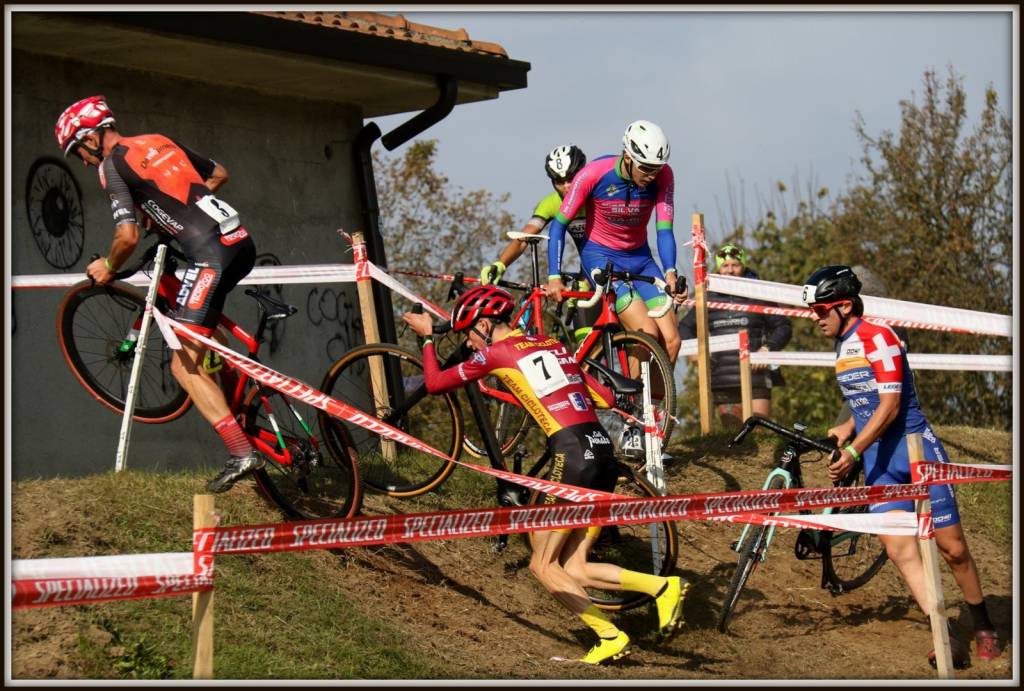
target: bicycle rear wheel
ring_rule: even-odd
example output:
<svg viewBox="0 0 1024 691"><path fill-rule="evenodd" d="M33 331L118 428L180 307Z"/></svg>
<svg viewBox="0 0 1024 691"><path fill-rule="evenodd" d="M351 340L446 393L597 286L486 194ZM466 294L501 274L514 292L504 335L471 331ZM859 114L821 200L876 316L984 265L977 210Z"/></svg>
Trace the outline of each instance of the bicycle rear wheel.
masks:
<svg viewBox="0 0 1024 691"><path fill-rule="evenodd" d="M608 526L604 527L591 552L588 561L596 563L611 563L633 571L667 577L673 572L678 556L678 537L674 520L661 522ZM614 611L628 610L652 601L652 596L640 592L587 589L588 594L594 605L602 609ZM635 499L660 496L650 484L626 465L619 463L619 477L614 492L630 499ZM543 504L545 495L536 491L531 494L530 504ZM528 533L532 545L533 533Z"/></svg>
<svg viewBox="0 0 1024 691"><path fill-rule="evenodd" d="M457 458L462 449L463 429L461 414L453 393L437 396L428 395L424 384L422 360L418 354L399 346L382 343L364 345L350 351L332 365L321 385L322 391L373 418L382 420L453 458ZM409 497L427 493L439 485L454 471L455 463L384 438L358 425L338 420L351 442L363 482L372 490L396 497ZM385 384L375 392L371 375L375 370L384 378ZM321 412L320 418L329 416Z"/></svg>
<svg viewBox="0 0 1024 691"><path fill-rule="evenodd" d="M877 535L871 533L845 532L823 533L821 543L824 547L822 557L825 579L830 586L831 591L837 593L849 591L862 586L872 579L887 561L887 552ZM855 515L867 513L867 504L836 509L835 514Z"/></svg>
<svg viewBox="0 0 1024 691"><path fill-rule="evenodd" d="M740 595L748 580L759 563L766 559L767 537L770 527L763 525L750 525L746 539L740 550L736 568L718 619L717 629L721 632L726 634ZM780 476L774 476L767 487L769 491L782 489L785 485L785 479Z"/></svg>
<svg viewBox="0 0 1024 691"><path fill-rule="evenodd" d="M672 366L664 350L658 341L646 333L635 331L616 332L612 337L613 356L610 363L613 370L628 377L640 379L640 362L649 361L651 384L651 395L659 427L666 442L671 433L674 422L676 399L676 390ZM611 435L617 452L621 450L621 439L622 419L618 414L606 411L598 411L598 417ZM628 397L629 405L626 412L643 421L642 393ZM588 358L604 362L604 339L598 339L590 352L581 355L583 359ZM581 359L584 369L588 369Z"/></svg>
<svg viewBox="0 0 1024 691"><path fill-rule="evenodd" d="M350 441L344 428L334 420L318 418L317 409L270 389L252 387L243 405L241 425L246 433L271 449L261 449L267 460L265 468L255 471L254 477L261 490L290 517L302 519L343 518L354 516L361 507L361 487ZM282 457L286 450L292 462L285 463Z"/></svg>
<svg viewBox="0 0 1024 691"><path fill-rule="evenodd" d="M74 376L99 402L117 413L124 412L136 345L129 336L141 318L145 307L145 297L141 292L119 282L101 286L85 280L71 288L57 309L57 334L63 356ZM147 334L146 355L137 385L133 420L146 423L162 423L176 419L188 410L192 401L171 373L172 354L155 325ZM156 306L164 309L165 305L160 297Z"/></svg>

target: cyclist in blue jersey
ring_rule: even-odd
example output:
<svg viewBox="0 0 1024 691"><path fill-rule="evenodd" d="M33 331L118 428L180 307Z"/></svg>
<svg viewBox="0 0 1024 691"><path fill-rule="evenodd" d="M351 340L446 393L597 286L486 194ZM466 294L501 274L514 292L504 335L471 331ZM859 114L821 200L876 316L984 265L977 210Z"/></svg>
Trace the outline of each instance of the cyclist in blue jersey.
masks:
<svg viewBox="0 0 1024 691"><path fill-rule="evenodd" d="M585 242L581 250L581 262L587 275L611 262L613 270L663 278L672 291L686 286L678 277L673 222L674 175L668 163L670 145L662 129L650 121L639 120L629 125L624 133L622 154L599 157L577 173L557 215L549 227L548 266L548 295L559 302L564 287L559 279L566 227L582 207L586 212ZM637 281L633 286L616 281L616 310L625 329L644 331L661 342L673 364L678 354L680 341L673 314L669 312L656 320L648 316L648 310L663 306L668 297L652 284ZM656 217L658 254L665 269L664 275L654 260L647 239L647 226L653 212ZM684 289L674 296L678 304L685 298Z"/></svg>
<svg viewBox="0 0 1024 691"><path fill-rule="evenodd" d="M842 450L841 457L828 467L832 480L842 479L862 456L866 485L910 484L911 476L907 445L907 434L921 433L926 461L948 463L947 454L921 411L905 349L891 328L863 320L864 305L860 295L861 283L848 266L832 265L814 272L803 287L803 300L814 312L822 334L835 339L837 381L852 414L849 420L829 430ZM955 497L950 485L930 486L929 491L936 543L963 594L972 615L978 656L988 661L1000 656L999 641L986 607L977 568L962 529ZM890 559L896 565L921 609L928 612L925 576L916 536L879 535ZM951 630L950 637L954 666L965 667L970 663L968 649ZM913 501L907 500L870 505L871 513L894 511L914 511ZM929 655L930 663L935 664L934 650Z"/></svg>

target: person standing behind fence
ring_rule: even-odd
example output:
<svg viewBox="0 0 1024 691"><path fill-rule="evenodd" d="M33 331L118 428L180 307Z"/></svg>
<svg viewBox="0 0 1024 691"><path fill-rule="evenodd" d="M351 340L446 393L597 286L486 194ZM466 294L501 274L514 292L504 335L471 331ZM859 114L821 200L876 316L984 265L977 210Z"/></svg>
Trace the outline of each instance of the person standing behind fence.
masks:
<svg viewBox="0 0 1024 691"><path fill-rule="evenodd" d="M709 334L713 336L732 334L747 329L750 351L780 351L787 345L792 335L792 327L789 318L761 313L711 308L708 312ZM742 422L742 409L740 385L740 365L737 351L731 350L710 354L710 379L713 399L723 426L739 426ZM752 412L769 418L771 409L771 389L785 384L781 372L766 365L752 365ZM748 267L745 251L735 244L726 244L714 254L718 274L757 279L758 275ZM696 338L696 308L689 311L679 322L679 337L684 340ZM707 296L708 301L725 302L737 304L772 305L773 303L738 296L709 292ZM691 361L696 362L696 356L692 356Z"/></svg>

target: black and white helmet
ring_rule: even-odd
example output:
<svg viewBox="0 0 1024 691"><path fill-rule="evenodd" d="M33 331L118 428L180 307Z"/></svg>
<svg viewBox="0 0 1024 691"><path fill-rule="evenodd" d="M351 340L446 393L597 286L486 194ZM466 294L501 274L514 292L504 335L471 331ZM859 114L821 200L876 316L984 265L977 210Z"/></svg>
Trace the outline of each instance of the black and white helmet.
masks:
<svg viewBox="0 0 1024 691"><path fill-rule="evenodd" d="M545 158L545 172L554 181L565 179L570 181L575 175L586 163L586 156L580 148L574 145L565 145L554 148Z"/></svg>
<svg viewBox="0 0 1024 691"><path fill-rule="evenodd" d="M849 266L841 265L830 265L817 270L806 280L802 292L802 301L809 306L818 303L831 303L858 297L862 286L860 280Z"/></svg>
<svg viewBox="0 0 1024 691"><path fill-rule="evenodd" d="M623 149L634 161L648 165L661 165L668 162L670 153L670 144L665 134L659 126L646 120L638 120L627 126L623 138Z"/></svg>

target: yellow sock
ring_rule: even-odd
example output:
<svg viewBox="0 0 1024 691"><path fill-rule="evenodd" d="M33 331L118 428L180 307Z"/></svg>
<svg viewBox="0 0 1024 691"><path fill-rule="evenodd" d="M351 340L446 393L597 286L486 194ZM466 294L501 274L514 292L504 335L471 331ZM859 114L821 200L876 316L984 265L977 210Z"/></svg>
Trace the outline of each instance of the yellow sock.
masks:
<svg viewBox="0 0 1024 691"><path fill-rule="evenodd" d="M657 596L661 591L667 582L667 579L663 577L622 569L620 576L620 585L624 590L636 592L641 592L653 596Z"/></svg>
<svg viewBox="0 0 1024 691"><path fill-rule="evenodd" d="M596 632L600 638L614 638L619 634L619 630L608 618L603 611L591 604L579 615L586 625Z"/></svg>

